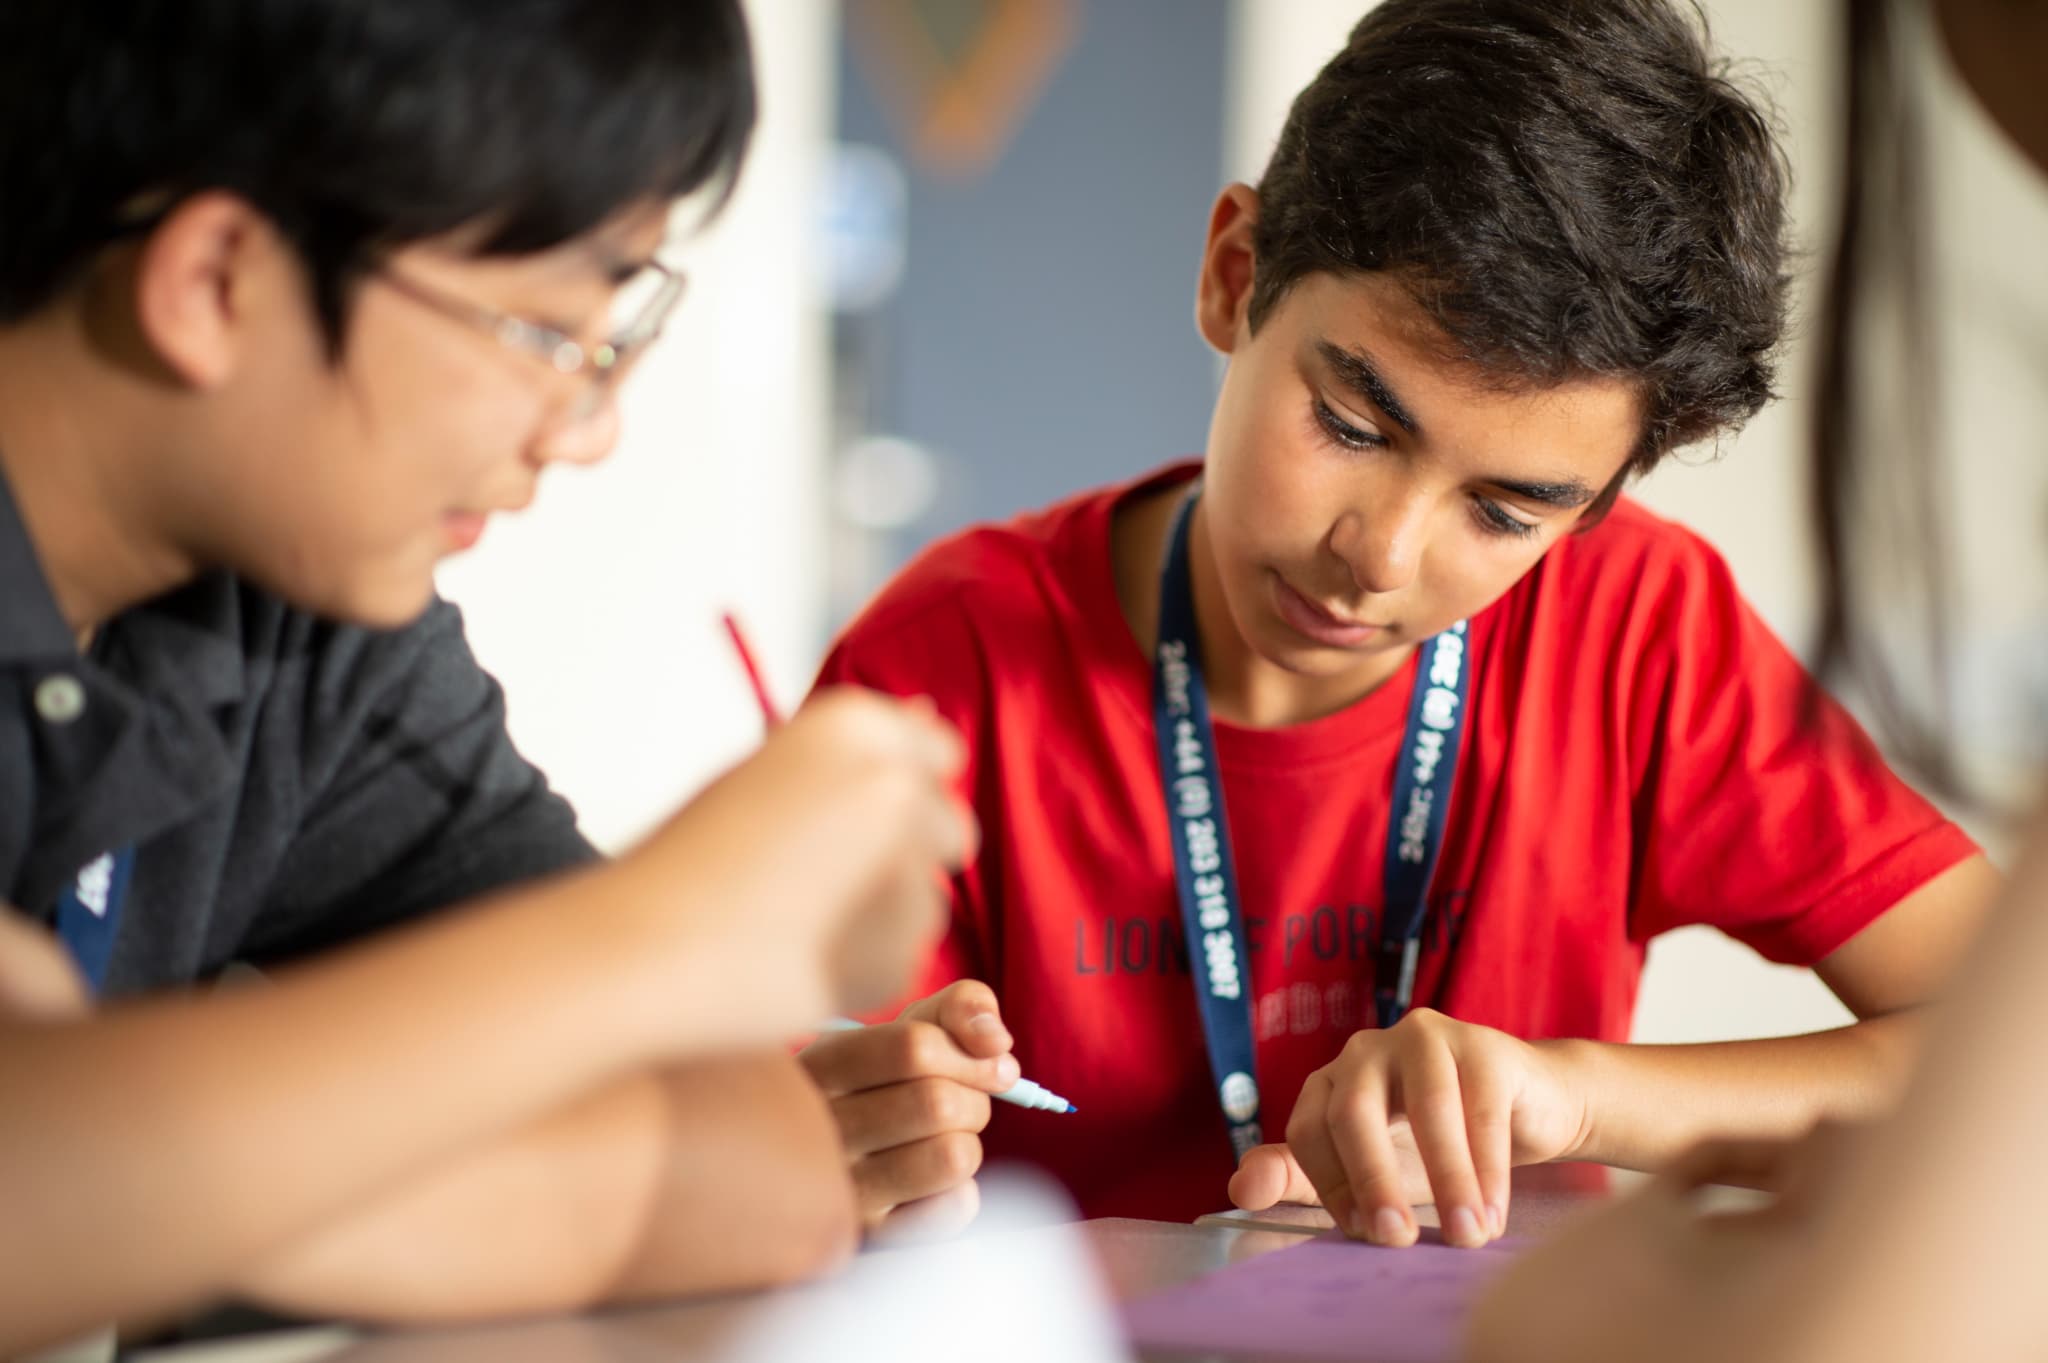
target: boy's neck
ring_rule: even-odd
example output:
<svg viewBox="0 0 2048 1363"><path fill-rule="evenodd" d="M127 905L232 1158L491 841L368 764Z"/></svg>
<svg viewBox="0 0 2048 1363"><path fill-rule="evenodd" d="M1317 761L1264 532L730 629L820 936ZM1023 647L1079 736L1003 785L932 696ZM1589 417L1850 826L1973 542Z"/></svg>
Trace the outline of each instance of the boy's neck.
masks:
<svg viewBox="0 0 2048 1363"><path fill-rule="evenodd" d="M150 508L158 505L122 414L132 405L119 383L97 373L82 326L67 309L20 324L0 327L0 468L61 615L82 646L100 626L123 611L189 580L198 570L155 525Z"/></svg>
<svg viewBox="0 0 2048 1363"><path fill-rule="evenodd" d="M1289 672L1261 658L1245 644L1228 610L1208 536L1204 505L1197 503L1190 529L1190 566L1204 680L1213 717L1246 728L1280 728L1331 715L1359 701L1400 671L1410 649L1374 656L1336 676L1312 677ZM1118 597L1127 625L1148 660L1152 657L1158 630L1160 572L1176 509L1189 489L1176 485L1119 507L1111 522L1112 556Z"/></svg>

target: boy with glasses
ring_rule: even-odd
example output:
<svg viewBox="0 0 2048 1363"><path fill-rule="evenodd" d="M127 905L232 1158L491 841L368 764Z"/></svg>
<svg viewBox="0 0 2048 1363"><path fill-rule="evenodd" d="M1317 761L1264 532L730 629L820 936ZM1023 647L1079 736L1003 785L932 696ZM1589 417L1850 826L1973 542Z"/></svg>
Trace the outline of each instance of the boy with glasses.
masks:
<svg viewBox="0 0 2048 1363"><path fill-rule="evenodd" d="M947 788L958 740L922 708L849 692L809 708L636 850L606 865L505 734L502 699L433 589L434 566L530 499L548 467L603 458L617 429L611 387L659 332L682 281L659 257L677 198L730 185L754 117L747 39L735 0L597 0L509 7L490 0L137 0L0 11L0 670L0 1354L234 1292L291 1311L419 1320L740 1287L809 1274L847 1251L855 1234L845 1175L824 1109L778 1044L825 1014L892 989L937 915L931 868L964 854L970 827ZM266 973L258 987L187 993L239 963Z"/></svg>

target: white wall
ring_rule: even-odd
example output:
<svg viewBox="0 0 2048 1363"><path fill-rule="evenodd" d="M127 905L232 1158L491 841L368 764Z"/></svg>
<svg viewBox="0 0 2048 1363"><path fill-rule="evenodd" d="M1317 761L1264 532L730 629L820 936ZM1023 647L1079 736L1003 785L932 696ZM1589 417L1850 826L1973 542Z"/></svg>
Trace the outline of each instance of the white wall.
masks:
<svg viewBox="0 0 2048 1363"><path fill-rule="evenodd" d="M465 609L476 652L507 688L513 737L577 805L587 834L607 849L632 839L758 741L762 723L717 622L722 607L738 610L784 706L794 706L811 677L823 616L823 446L826 416L826 329L810 267L811 180L832 125L835 96L835 6L750 2L764 114L734 202L687 254L692 284L669 334L646 359L622 398L626 437L612 459L593 469L552 470L533 511L493 529L477 550L443 568L441 588Z"/></svg>
<svg viewBox="0 0 2048 1363"><path fill-rule="evenodd" d="M1953 447L1961 521L1955 538L1966 554L1962 596L1971 609L1958 630L1972 691L1965 729L1982 746L2011 741L1987 716L2011 717L2014 688L1975 683L2024 661L2043 676L2042 551L2048 543L2048 506L2040 473L2048 464L2048 418L2039 377L2048 356L2048 269L2039 264L2048 235L2048 195L2019 183L2018 160L1938 71L1939 115L1935 145L1944 261L1949 268L1950 343L1959 344L1949 411L1960 434ZM1812 338L1802 330L1791 348L1784 374L1786 397L1719 451L1694 451L1667 465L1636 490L1647 504L1698 529L1722 549L1759 613L1800 652L1815 620L1816 577L1806 535L1805 441ZM1822 260L1834 194L1835 4L1774 0L1706 0L1717 46L1742 58L1779 108L1795 173L1794 226L1811 268ZM1768 965L1709 929L1672 934L1653 945L1637 1021L1639 1040L1686 1040L1782 1033L1836 1024L1848 1016L1811 974ZM1237 0L1225 171L1231 178L1256 179L1294 92L1312 76L1369 6L1357 0ZM1999 299L2033 322L2033 353L2021 351L2015 326L1984 326L1985 303ZM1814 281L1809 267L1800 296L1799 316L1807 316ZM2028 696L2048 696L2038 680Z"/></svg>

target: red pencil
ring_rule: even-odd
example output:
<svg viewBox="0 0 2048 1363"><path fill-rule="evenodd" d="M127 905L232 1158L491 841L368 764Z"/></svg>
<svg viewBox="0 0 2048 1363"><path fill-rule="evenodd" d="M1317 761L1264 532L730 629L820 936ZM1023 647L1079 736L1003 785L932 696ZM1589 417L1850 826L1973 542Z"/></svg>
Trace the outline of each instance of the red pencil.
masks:
<svg viewBox="0 0 2048 1363"><path fill-rule="evenodd" d="M766 686L754 655L734 614L728 610L722 614L722 620L750 684L766 725L770 730L781 723L781 716Z"/></svg>
<svg viewBox="0 0 2048 1363"><path fill-rule="evenodd" d="M725 630L733 642L733 653L739 654L739 665L748 669L748 684L754 688L754 699L762 710L762 722L772 729L782 722L782 713L774 707L774 696L768 695L768 684L762 681L762 670L754 658L754 649L748 648L748 637L739 630L739 622L729 610L718 617L725 621Z"/></svg>

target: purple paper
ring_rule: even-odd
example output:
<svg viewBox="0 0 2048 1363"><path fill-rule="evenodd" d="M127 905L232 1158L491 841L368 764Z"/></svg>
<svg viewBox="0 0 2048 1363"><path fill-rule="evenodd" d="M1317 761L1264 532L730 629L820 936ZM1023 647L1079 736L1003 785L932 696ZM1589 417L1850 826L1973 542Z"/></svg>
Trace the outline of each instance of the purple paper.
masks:
<svg viewBox="0 0 2048 1363"><path fill-rule="evenodd" d="M1122 1315L1134 1343L1144 1349L1196 1353L1255 1354L1262 1358L1367 1363L1447 1363L1457 1357L1466 1316L1475 1298L1525 1244L1509 1237L1480 1250L1451 1248L1426 1229L1424 1241L1406 1249L1389 1249L1351 1241L1334 1231L1288 1249L1267 1253L1126 1304Z"/></svg>

